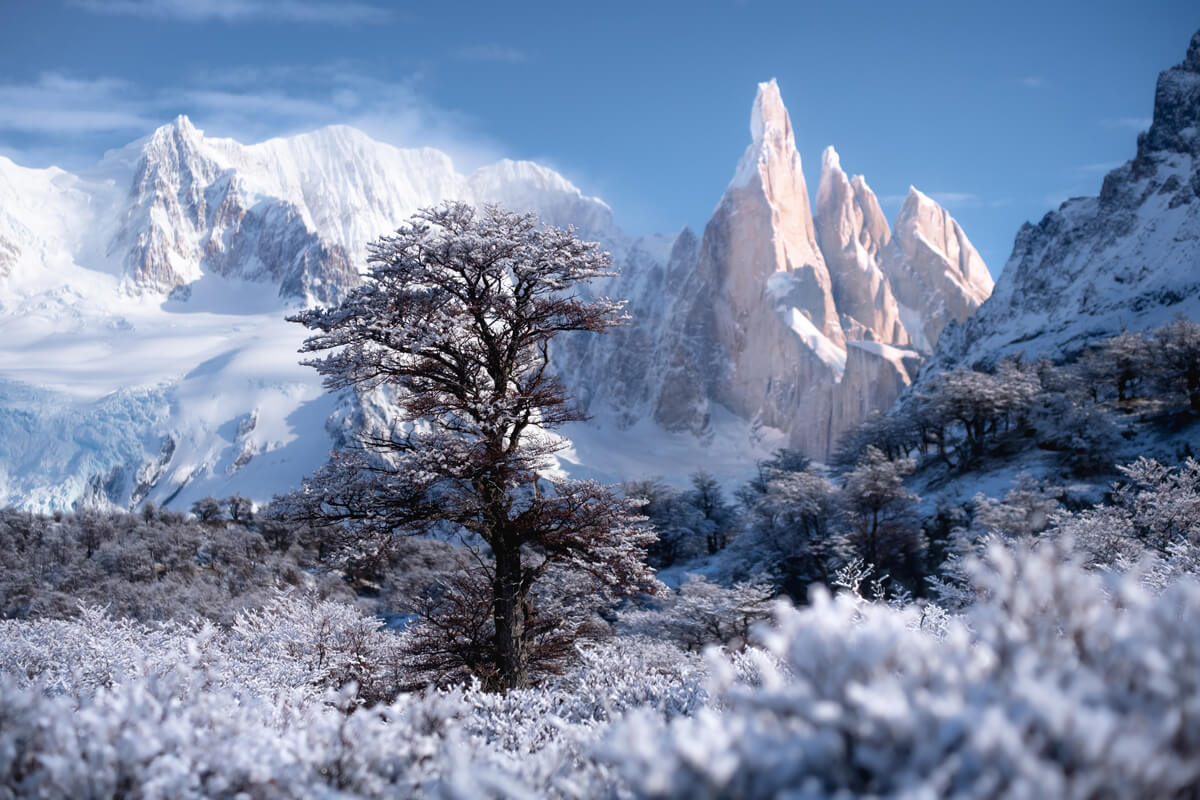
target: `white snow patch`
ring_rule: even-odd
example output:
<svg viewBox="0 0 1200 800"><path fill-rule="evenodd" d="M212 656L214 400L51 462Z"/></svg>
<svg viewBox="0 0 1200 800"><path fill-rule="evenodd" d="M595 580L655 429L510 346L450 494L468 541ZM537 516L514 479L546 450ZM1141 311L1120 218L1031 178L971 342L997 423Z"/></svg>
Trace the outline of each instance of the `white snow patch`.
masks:
<svg viewBox="0 0 1200 800"><path fill-rule="evenodd" d="M570 424L561 429L569 445L557 454L551 475L596 479L608 483L657 476L673 486L688 486L690 474L704 469L731 489L753 476L756 461L787 445L787 435L777 429L747 422L718 404L711 407L710 426L706 436L698 437L687 431L673 432L665 430L647 418L616 435L617 423L601 415L587 422Z"/></svg>
<svg viewBox="0 0 1200 800"><path fill-rule="evenodd" d="M882 343L862 340L849 340L846 344L873 354L890 362L900 374L908 374L904 363L905 359L919 358L920 354L913 350L901 348Z"/></svg>
<svg viewBox="0 0 1200 800"><path fill-rule="evenodd" d="M846 357L846 352L831 341L823 334L801 310L793 307L785 309L786 320L792 331L829 367L833 370L836 376L836 380L840 380L845 371Z"/></svg>

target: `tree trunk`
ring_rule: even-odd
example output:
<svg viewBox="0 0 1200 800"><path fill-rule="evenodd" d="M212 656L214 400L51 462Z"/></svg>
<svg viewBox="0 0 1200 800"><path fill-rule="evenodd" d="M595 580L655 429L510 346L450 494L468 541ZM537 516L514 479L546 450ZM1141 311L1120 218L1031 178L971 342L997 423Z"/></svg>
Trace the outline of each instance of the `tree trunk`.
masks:
<svg viewBox="0 0 1200 800"><path fill-rule="evenodd" d="M495 661L499 674L499 688L503 690L528 687L528 671L525 635L525 602L522 578L520 547L498 537L493 547L496 566L493 588L493 609L495 632Z"/></svg>

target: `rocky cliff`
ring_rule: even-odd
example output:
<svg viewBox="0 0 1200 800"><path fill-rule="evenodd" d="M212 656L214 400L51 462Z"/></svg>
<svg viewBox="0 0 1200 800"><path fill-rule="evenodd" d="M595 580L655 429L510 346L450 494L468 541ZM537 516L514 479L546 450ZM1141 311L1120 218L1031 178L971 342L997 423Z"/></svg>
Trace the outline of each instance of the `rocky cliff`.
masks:
<svg viewBox="0 0 1200 800"><path fill-rule="evenodd" d="M1151 129L1138 136L1136 157L1105 176L1098 196L1069 200L1034 224L1026 223L1017 233L1013 251L991 296L974 317L941 339L936 357L937 366L987 361L1022 352L1027 356L1071 354L1093 340L1123 331L1154 328L1180 314L1200 320L1200 35L1192 37L1184 62L1159 74Z"/></svg>

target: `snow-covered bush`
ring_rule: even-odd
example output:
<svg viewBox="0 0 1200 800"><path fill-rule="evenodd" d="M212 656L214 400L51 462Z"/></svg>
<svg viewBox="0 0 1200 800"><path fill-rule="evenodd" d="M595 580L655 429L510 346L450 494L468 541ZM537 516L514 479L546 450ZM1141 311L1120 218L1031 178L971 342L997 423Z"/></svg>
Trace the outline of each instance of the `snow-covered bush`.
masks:
<svg viewBox="0 0 1200 800"><path fill-rule="evenodd" d="M241 608L259 608L279 590L300 585L323 596L352 601L353 595L343 582L316 563L316 554L294 545L281 550L273 548L257 528L246 525L202 524L174 513L148 509L139 515L85 511L68 515L42 516L14 511L0 511L0 617L66 617L78 613L79 604L105 606L115 615L144 620L188 619L199 615L228 625Z"/></svg>
<svg viewBox="0 0 1200 800"><path fill-rule="evenodd" d="M696 557L705 551L707 541L715 534L714 527L698 506L691 501L690 493L679 491L657 479L648 479L627 483L623 488L623 493L635 502L638 512L646 517L656 533L656 540L647 547L647 560L650 565L659 569L668 567L679 561Z"/></svg>
<svg viewBox="0 0 1200 800"><path fill-rule="evenodd" d="M885 572L898 581L915 583L921 574L921 556L925 546L916 511L918 498L903 485L903 479L916 468L913 459L889 460L881 451L869 446L855 468L844 476L839 502L845 518L844 548L848 558L856 558Z"/></svg>
<svg viewBox="0 0 1200 800"><path fill-rule="evenodd" d="M1163 464L1153 459L1141 458L1133 463L1117 468L1125 479L1113 485L1112 503L1056 519L1056 534L1069 538L1086 553L1092 566L1126 568L1137 563L1147 554L1160 558L1181 558L1191 548L1200 546L1200 462L1189 458L1178 469Z"/></svg>
<svg viewBox="0 0 1200 800"><path fill-rule="evenodd" d="M1062 489L1042 484L1026 472L1017 476L1013 487L999 500L977 493L969 505L970 515L964 514L939 545L944 559L935 572L926 579L937 601L949 609L960 609L975 600L970 565L995 544L1008 545L1027 544L1045 531L1057 520L1063 519L1064 511L1058 499Z"/></svg>
<svg viewBox="0 0 1200 800"><path fill-rule="evenodd" d="M299 593L274 595L260 610L240 612L231 628L220 628L208 621L143 623L126 618L116 618L96 607L84 607L78 616L65 620L0 620L0 672L16 676L53 694L83 695L139 676L166 675L181 669L211 668L221 683L260 696L281 692L302 691L306 697L353 685L355 698L364 703L393 698L401 681L398 672L404 637L382 630L379 619L363 615L350 606Z"/></svg>
<svg viewBox="0 0 1200 800"><path fill-rule="evenodd" d="M923 630L920 608L898 609L820 593L807 608L780 607L759 655L756 681L739 680L728 658L712 656L711 705L691 716L667 720L655 714L634 713L610 731L604 757L619 768L637 795L653 797L826 797L830 796L981 797L1181 797L1194 790L1200 775L1200 630L1183 622L1200 614L1200 586L1187 579L1154 596L1135 579L1092 573L1059 547L1014 552L998 547L989 552L989 567L978 574L980 601L963 621L947 621L940 636Z"/></svg>
<svg viewBox="0 0 1200 800"><path fill-rule="evenodd" d="M591 796L610 793L618 784L616 770L590 755L612 721L635 707L668 718L693 713L705 702L698 659L672 646L634 638L620 647L584 647L575 667L553 685L495 695L474 686L401 695L391 702L364 707L353 683L336 690L320 686L330 657L317 658L318 644L329 634L328 627L291 618L304 607L288 597L226 634L210 625L195 630L171 622L157 627L120 623L90 611L72 621L7 621L0 640L8 648L0 662L0 796L85 797L137 796L152 797L480 797ZM42 666L18 675L13 650L29 651L57 637L56 672ZM111 672L82 677L78 670L94 659L115 654L124 660L124 676L113 680ZM356 623L332 625L334 642Z"/></svg>
<svg viewBox="0 0 1200 800"><path fill-rule="evenodd" d="M806 599L809 585L815 582L828 582L841 561L843 539L841 533L837 491L833 483L817 470L806 466L799 470L772 470L764 477L751 482L742 492L742 500L746 505L745 521L747 528L732 544L723 558L719 572L730 582L770 582L798 601Z"/></svg>
<svg viewBox="0 0 1200 800"><path fill-rule="evenodd" d="M873 603L848 593L833 597L820 590L805 608L782 603L756 636L762 648L697 656L658 636L633 634L581 645L575 666L543 686L497 694L472 686L400 695L392 701L365 707L354 683L334 688L373 651L372 636L399 638L304 597L284 597L243 618L231 629L174 623L150 626L114 620L89 609L75 619L6 621L0 629L0 796L285 797L778 797L879 796L1186 797L1200 779L1200 630L1189 623L1200 615L1200 585L1187 576L1152 591L1138 573L1096 572L1059 539L1043 537L1041 545L995 546L972 572L974 604L955 618L932 606Z"/></svg>
<svg viewBox="0 0 1200 800"><path fill-rule="evenodd" d="M677 593L655 599L656 608L627 610L618 617L618 629L622 634L649 637L664 637L693 652L713 645L737 649L748 644L752 627L769 616L770 601L775 592L766 583L738 583L731 587L724 587L699 575L689 575Z"/></svg>
<svg viewBox="0 0 1200 800"><path fill-rule="evenodd" d="M1063 465L1076 474L1091 475L1101 471L1110 472L1113 464L1113 453L1119 441L1119 431L1109 411L1080 393L1047 393L1041 397L1035 415L1038 445L1045 449L1060 452Z"/></svg>

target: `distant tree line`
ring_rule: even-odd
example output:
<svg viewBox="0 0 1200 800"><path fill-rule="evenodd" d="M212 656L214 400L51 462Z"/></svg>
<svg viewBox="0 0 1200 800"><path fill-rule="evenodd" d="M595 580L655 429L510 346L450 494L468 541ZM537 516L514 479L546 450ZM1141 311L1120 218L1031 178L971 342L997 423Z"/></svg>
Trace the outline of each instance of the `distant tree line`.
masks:
<svg viewBox="0 0 1200 800"><path fill-rule="evenodd" d="M1112 469L1112 450L1120 434L1117 413L1148 414L1200 413L1200 325L1180 318L1148 333L1126 332L1093 344L1067 363L1055 364L1045 358L1032 363L1016 358L1005 359L989 370L964 367L933 376L901 399L891 412L873 414L841 440L833 462L843 467L852 465L872 446L893 459L912 457L936 460L959 472L973 468L989 455L1009 455L1032 444L1060 454L1064 465L1081 476Z"/></svg>

